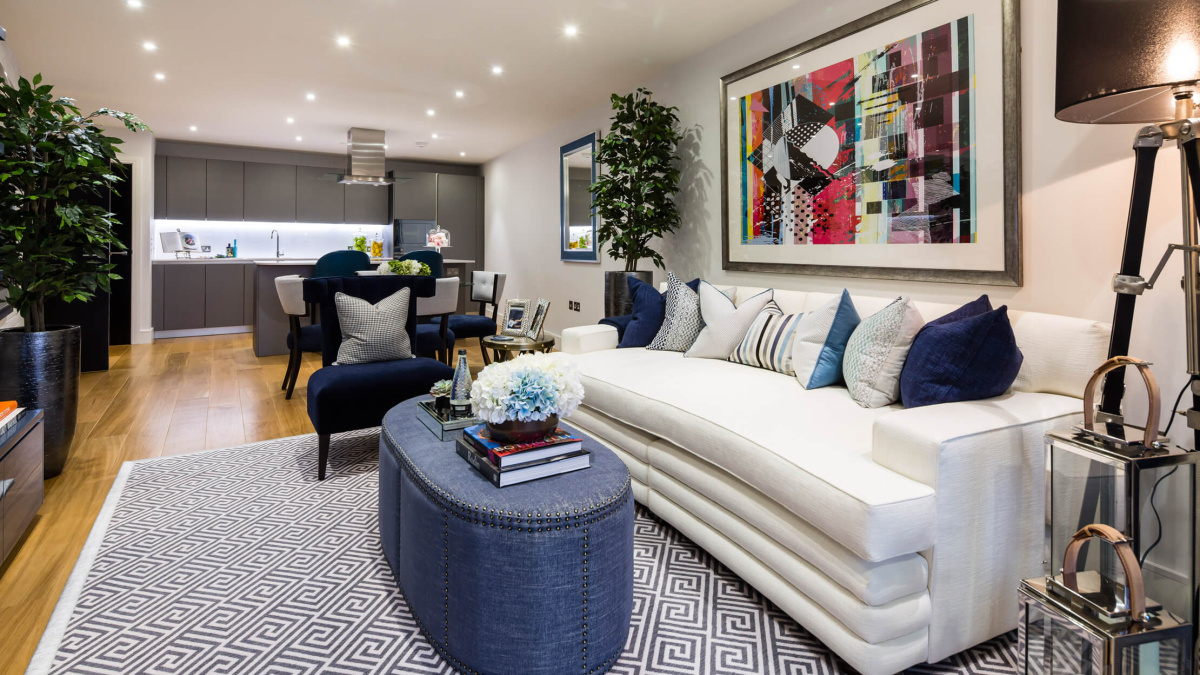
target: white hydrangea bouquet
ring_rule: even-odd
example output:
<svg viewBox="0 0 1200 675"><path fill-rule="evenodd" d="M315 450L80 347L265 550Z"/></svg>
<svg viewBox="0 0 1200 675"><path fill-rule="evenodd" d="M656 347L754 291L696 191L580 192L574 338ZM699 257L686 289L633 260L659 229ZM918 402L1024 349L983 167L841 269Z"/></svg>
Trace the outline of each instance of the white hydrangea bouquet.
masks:
<svg viewBox="0 0 1200 675"><path fill-rule="evenodd" d="M537 423L529 431L548 426L552 432L560 416L568 416L576 410L584 398L584 391L577 367L569 356L561 354L538 354L524 355L510 361L495 363L483 369L472 385L471 396L472 407L476 416L487 423L495 435L498 426L514 423ZM521 428L509 430L519 432L531 425L519 424Z"/></svg>
<svg viewBox="0 0 1200 675"><path fill-rule="evenodd" d="M385 275L389 274L423 276L428 276L432 273L430 267L425 263L410 259L406 260L398 260L386 261L380 264L378 268L379 273Z"/></svg>

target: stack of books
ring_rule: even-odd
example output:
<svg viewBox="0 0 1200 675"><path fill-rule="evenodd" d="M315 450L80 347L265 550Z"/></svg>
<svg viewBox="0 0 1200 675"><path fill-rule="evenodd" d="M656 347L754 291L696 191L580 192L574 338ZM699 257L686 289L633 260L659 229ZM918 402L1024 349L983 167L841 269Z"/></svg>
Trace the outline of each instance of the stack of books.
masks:
<svg viewBox="0 0 1200 675"><path fill-rule="evenodd" d="M463 429L462 438L457 441L457 453L499 488L588 468L590 464L590 453L582 448L582 440L571 435L559 428L540 441L520 444L501 444L491 438L485 424L480 424Z"/></svg>
<svg viewBox="0 0 1200 675"><path fill-rule="evenodd" d="M0 401L0 434L3 434L16 425L25 409L17 406L16 401Z"/></svg>

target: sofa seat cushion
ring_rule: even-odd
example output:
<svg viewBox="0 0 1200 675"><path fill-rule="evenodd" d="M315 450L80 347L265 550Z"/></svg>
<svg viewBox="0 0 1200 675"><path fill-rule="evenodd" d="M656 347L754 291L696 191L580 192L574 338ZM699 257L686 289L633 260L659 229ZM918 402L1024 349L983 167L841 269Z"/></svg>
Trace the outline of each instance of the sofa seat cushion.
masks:
<svg viewBox="0 0 1200 675"><path fill-rule="evenodd" d="M861 409L842 386L807 390L786 375L717 360L687 359L677 353L630 349L596 352L574 356L584 379L587 405L611 417L684 448L756 488L866 560L878 561L931 548L935 538L934 489L880 466L871 459L872 422L894 408Z"/></svg>
<svg viewBox="0 0 1200 675"><path fill-rule="evenodd" d="M376 363L326 366L313 373L307 384L307 400L308 414L318 434L336 433L379 426L385 413L400 402L427 393L436 381L453 378L453 368L433 359L425 358L411 358Z"/></svg>

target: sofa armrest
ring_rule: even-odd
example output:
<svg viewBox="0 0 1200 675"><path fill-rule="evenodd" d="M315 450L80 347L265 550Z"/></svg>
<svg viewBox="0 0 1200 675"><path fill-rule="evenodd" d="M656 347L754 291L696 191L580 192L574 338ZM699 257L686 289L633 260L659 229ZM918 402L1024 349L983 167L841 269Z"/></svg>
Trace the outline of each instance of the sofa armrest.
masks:
<svg viewBox="0 0 1200 675"><path fill-rule="evenodd" d="M618 332L615 327L607 325L589 325L564 329L562 334L561 347L562 352L569 354L580 354L616 348L618 344Z"/></svg>
<svg viewBox="0 0 1200 675"><path fill-rule="evenodd" d="M936 537L933 549L924 553L930 564L929 595L933 607L927 660L934 662L1017 627L1017 609L1010 597L1020 580L1042 574L1045 519L1045 432L1068 427L1082 416L1082 400L1055 394L1017 392L982 401L952 403L890 412L877 419L873 428L872 459L878 464L936 489Z"/></svg>
<svg viewBox="0 0 1200 675"><path fill-rule="evenodd" d="M1028 438L1040 446L1042 433L1051 429L1068 427L1082 416L1082 403L1079 399L1053 394L1025 392L1011 392L1002 396L980 401L959 402L899 410L883 415L875 421L873 429L872 458L875 462L907 477L937 488L939 463L954 458L947 456L970 451L974 447L986 446L988 452L999 452L1004 448L1022 444L1031 427L1036 427L1035 438Z"/></svg>

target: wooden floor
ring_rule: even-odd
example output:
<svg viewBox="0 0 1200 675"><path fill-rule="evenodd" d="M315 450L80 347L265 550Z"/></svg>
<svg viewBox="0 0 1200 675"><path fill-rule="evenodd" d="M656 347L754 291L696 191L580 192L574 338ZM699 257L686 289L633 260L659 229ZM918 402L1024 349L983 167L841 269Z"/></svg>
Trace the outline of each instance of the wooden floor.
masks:
<svg viewBox="0 0 1200 675"><path fill-rule="evenodd" d="M288 356L254 357L251 334L165 339L147 345L112 347L109 372L82 374L78 426L64 473L45 482L45 501L28 534L0 576L0 675L23 673L117 473L124 461L160 457L314 432L307 415L306 380L320 365L320 354L306 354L292 400L285 400L281 387ZM476 340L467 343L473 373L483 365Z"/></svg>

